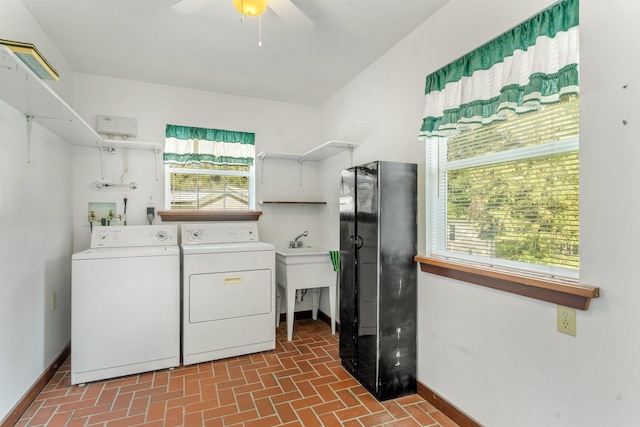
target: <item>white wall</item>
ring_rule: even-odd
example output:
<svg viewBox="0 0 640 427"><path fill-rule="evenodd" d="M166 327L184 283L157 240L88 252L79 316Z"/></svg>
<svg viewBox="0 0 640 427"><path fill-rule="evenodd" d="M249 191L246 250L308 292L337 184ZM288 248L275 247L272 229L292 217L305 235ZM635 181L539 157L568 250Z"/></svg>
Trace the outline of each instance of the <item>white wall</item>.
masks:
<svg viewBox="0 0 640 427"><path fill-rule="evenodd" d="M556 332L556 307L551 304L423 273L419 274L419 380L486 426L636 426L640 417L640 341L640 287L635 273L640 227L632 219L640 216L640 201L631 195L637 179L638 137L638 97L640 59L629 48L640 43L637 21L640 8L636 3L614 0L606 3L582 0L581 11L581 282L601 287L601 297L592 301L589 311L577 313L577 338ZM363 141L363 146L357 149L355 164L376 159L424 162L424 146L417 138L423 106L424 80L426 75L505 31L553 3L549 0L532 0L527 2L451 0L442 10L321 106L321 135ZM337 236L337 205L333 205L324 226L328 235ZM325 169L325 180L337 181L336 172L342 165L336 160ZM326 197L336 199L339 193L333 184ZM611 224L624 222L624 230Z"/></svg>
<svg viewBox="0 0 640 427"><path fill-rule="evenodd" d="M95 125L97 114L104 114L137 118L138 136L134 139L164 144L165 124L174 124L252 132L256 133L256 153L267 151L302 153L318 145L318 108L214 93L76 73L74 106L77 112L89 123ZM75 250L86 248L89 241L89 225L87 221L87 202L95 200L111 200L119 203L118 209L123 208L122 198L127 195L127 224L145 224L146 206L155 206L157 210L164 210L164 168L161 157L150 151L128 150L129 171L123 182L136 181L140 186L135 190L93 190L90 184L96 180L101 181L100 154L96 148L74 147L75 181L74 197L76 214L74 220ZM317 177L317 165L310 163L305 164L300 185L298 166L296 161L266 160L256 162L256 200L306 200L319 198L321 185ZM258 222L261 240L280 245L285 244L301 231L310 228L309 240L319 239L319 211L307 210L305 216L300 216L294 206L281 211L267 206ZM115 154L106 156L105 182L120 182L124 163L123 153L120 148ZM147 198L151 194L156 201L155 205L148 205Z"/></svg>
<svg viewBox="0 0 640 427"><path fill-rule="evenodd" d="M2 233L0 248L0 342L0 421L4 418L22 396L70 341L70 289L72 234L72 196L71 151L69 145L37 124L33 124L30 157L27 153L25 116L0 100L0 221ZM71 99L72 87L70 68L19 0L0 0L0 18L1 38L34 43L61 75L61 81L49 83L65 99ZM53 293L57 294L57 310L52 309L51 298Z"/></svg>
<svg viewBox="0 0 640 427"><path fill-rule="evenodd" d="M1 420L70 341L71 208L71 152L68 144L38 125L33 125L29 161L27 153L25 117L15 109L0 101L0 197L0 221L2 228L0 259L0 282L3 294L0 303L0 415ZM55 292L57 296L57 308L53 310L51 298Z"/></svg>
<svg viewBox="0 0 640 427"><path fill-rule="evenodd" d="M164 144L165 124L173 124L253 132L256 136L256 154L265 151L303 153L318 145L319 108L272 101L241 97L84 74L75 74L74 108L90 125L95 125L97 114L103 114L136 118L138 126L137 140ZM116 202L117 215L123 213L124 207L123 197L127 197L127 224L146 224L146 207L153 206L156 210L164 210L164 168L161 155L155 155L152 151L128 150L128 171L121 182L137 182L138 189L92 189L91 182L98 181L119 183L124 170L124 154L122 149L117 149L114 155L105 155L104 171L101 169L99 149L89 147L73 147L74 177L74 251L89 247L90 229L88 221L88 203L93 202ZM256 162L256 200L322 200L323 182L319 179L319 162L305 162L300 173L297 161L268 159ZM284 247L299 233L308 230L307 244L318 245L323 234L322 222L325 206L257 205L256 209L264 210L258 222L260 240ZM310 299L306 299L296 306L296 311L311 309ZM152 204L148 203L148 196L156 201ZM154 223L161 221L158 217Z"/></svg>

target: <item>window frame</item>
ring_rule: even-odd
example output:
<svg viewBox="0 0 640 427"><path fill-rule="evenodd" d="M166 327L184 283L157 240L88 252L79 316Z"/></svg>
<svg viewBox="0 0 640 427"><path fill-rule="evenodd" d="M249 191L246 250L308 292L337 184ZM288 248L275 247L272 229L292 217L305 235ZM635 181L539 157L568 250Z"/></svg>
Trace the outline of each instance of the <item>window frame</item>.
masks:
<svg viewBox="0 0 640 427"><path fill-rule="evenodd" d="M579 152L579 137L546 143L468 159L450 161L444 168L440 161L442 154L439 150L447 147L447 137L434 137L427 143L425 183L427 256L418 255L414 258L424 272L446 277L574 308L587 310L591 299L599 296L599 288L578 283L578 274L554 274L546 268L539 268L536 264L522 263L501 260L497 263L493 258L466 256L446 251L446 241L449 230L446 215L446 209L442 209L443 203L446 208L447 199L440 194L441 189L447 186L441 186L441 179L446 179L447 171L508 161L528 159L554 154ZM431 234L433 221L439 221L439 225L435 228L437 239Z"/></svg>
<svg viewBox="0 0 640 427"><path fill-rule="evenodd" d="M196 169L184 168L169 164L165 164L165 208L171 211L171 183L170 174L176 172L182 174L202 175L213 176L238 176L247 177L249 182L249 201L247 209L240 210L228 209L199 209L193 211L200 212L239 212L256 211L255 180L255 162L249 166L249 171L236 171L222 170ZM177 209L173 212L180 212L181 210Z"/></svg>
<svg viewBox="0 0 640 427"><path fill-rule="evenodd" d="M480 266L485 265L490 268L496 266L500 268L512 270L519 273L548 276L552 278L561 278L577 281L579 272L567 269L559 269L537 264L456 253L447 251L447 236L450 232L447 214L447 193L441 198L440 189L447 186L441 182L447 178L447 172L457 170L522 160L530 160L548 156L572 153L579 153L579 136L558 141L553 141L542 144L520 148L469 158L441 163L440 159L446 158L447 140L446 136L431 139L427 153L427 157L434 148L437 153L432 153L432 159L427 158L427 163L437 167L437 181L427 184L427 203L433 207L432 215L428 220L427 230L432 229L431 224L435 223L435 232L427 238L427 253L436 258L447 258ZM438 187L438 191L428 191L434 184Z"/></svg>

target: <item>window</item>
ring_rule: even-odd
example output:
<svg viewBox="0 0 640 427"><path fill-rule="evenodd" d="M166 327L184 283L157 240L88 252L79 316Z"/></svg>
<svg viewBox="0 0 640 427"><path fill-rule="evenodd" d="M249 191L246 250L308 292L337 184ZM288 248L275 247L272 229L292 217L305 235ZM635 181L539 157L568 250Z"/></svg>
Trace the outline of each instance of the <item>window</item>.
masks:
<svg viewBox="0 0 640 427"><path fill-rule="evenodd" d="M232 211L255 210L254 133L171 125L167 125L164 159L166 173L165 180L165 195L166 205L169 210L191 210Z"/></svg>
<svg viewBox="0 0 640 427"><path fill-rule="evenodd" d="M182 166L174 165L167 165L166 172L166 181L168 185L168 199L169 203L168 210L253 210L254 197L252 196L255 192L253 185L254 170L253 166L245 165L209 164L205 163L200 165L187 164Z"/></svg>
<svg viewBox="0 0 640 427"><path fill-rule="evenodd" d="M427 154L429 209L428 245L432 255L481 264L510 268L560 277L575 278L579 267L578 214L578 149L579 96L571 95L561 101L521 115L510 114L509 119L466 130L452 136L438 138L428 144Z"/></svg>
<svg viewBox="0 0 640 427"><path fill-rule="evenodd" d="M427 145L426 181L427 255L416 255L422 271L558 304L586 310L591 299L599 296L599 289L579 283L579 37L579 0L561 0L505 33L428 75L425 84L425 107L420 135Z"/></svg>

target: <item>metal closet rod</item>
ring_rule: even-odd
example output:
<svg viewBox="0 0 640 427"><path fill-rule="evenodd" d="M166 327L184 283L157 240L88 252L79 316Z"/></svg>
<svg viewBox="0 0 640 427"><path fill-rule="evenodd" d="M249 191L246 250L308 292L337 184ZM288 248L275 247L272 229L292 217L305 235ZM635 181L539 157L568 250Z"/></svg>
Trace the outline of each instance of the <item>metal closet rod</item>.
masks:
<svg viewBox="0 0 640 427"><path fill-rule="evenodd" d="M137 183L133 182L127 183L111 183L94 181L92 184L92 188L94 189L98 189L110 187L115 188L124 188L135 189L138 187Z"/></svg>

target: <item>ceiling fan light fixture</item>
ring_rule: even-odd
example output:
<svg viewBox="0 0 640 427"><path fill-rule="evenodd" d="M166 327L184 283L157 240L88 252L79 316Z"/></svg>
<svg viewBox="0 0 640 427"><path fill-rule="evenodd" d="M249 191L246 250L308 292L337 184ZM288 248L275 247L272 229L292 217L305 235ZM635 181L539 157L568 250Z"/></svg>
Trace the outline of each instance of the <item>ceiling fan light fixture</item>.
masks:
<svg viewBox="0 0 640 427"><path fill-rule="evenodd" d="M267 0L233 0L233 3L236 9L242 14L248 16L258 16L262 14L266 10L267 4Z"/></svg>

